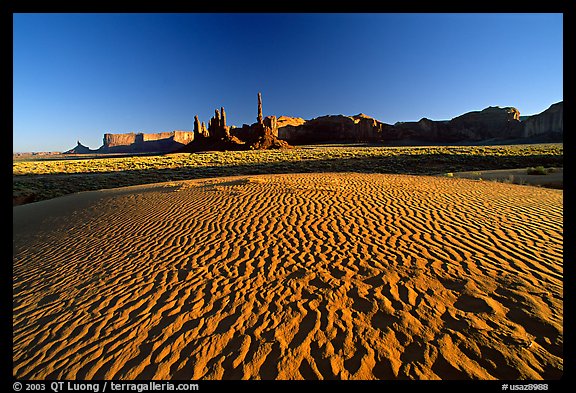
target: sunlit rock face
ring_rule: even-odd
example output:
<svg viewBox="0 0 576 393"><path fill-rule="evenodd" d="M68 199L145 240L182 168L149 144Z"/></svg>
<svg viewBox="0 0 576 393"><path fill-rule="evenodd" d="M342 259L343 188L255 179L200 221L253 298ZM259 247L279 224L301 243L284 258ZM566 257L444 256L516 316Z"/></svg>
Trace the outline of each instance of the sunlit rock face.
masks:
<svg viewBox="0 0 576 393"><path fill-rule="evenodd" d="M354 116L334 115L323 116L307 121L292 120L283 116L282 126L278 130L278 137L291 143L300 144L333 141L368 142L375 142L380 141L385 138L385 133L391 126L363 114Z"/></svg>
<svg viewBox="0 0 576 393"><path fill-rule="evenodd" d="M190 143L194 138L194 132L190 131L182 131L176 130L171 132L151 133L130 133L118 134L108 133L104 134L103 145L95 152L100 153L128 153L151 152L169 152L174 151Z"/></svg>

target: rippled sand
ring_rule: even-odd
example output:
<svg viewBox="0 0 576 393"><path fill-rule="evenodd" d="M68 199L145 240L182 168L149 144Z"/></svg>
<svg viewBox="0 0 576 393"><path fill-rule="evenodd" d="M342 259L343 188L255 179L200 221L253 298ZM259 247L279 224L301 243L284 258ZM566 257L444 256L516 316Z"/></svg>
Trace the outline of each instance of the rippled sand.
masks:
<svg viewBox="0 0 576 393"><path fill-rule="evenodd" d="M289 174L183 181L77 194L14 208L13 311L13 375L29 379L242 379L439 379L560 378L563 368L563 208L563 191L452 178L370 174Z"/></svg>

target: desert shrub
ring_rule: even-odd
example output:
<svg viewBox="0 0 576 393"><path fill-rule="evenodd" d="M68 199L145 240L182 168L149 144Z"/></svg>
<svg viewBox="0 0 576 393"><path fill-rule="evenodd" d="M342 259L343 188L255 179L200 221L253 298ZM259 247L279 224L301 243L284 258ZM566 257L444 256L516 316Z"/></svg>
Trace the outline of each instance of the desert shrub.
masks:
<svg viewBox="0 0 576 393"><path fill-rule="evenodd" d="M527 174L530 175L545 175L549 172L542 166L539 166L535 167L531 167L527 169Z"/></svg>

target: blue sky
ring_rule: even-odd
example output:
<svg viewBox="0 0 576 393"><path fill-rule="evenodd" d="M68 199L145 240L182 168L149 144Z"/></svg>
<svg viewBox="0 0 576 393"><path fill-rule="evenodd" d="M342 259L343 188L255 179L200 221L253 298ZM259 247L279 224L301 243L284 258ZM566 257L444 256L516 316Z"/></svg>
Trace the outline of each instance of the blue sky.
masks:
<svg viewBox="0 0 576 393"><path fill-rule="evenodd" d="M449 119L469 111L480 110L489 106L515 106L524 115L539 113L563 98L563 14L14 14L13 89L13 151L62 151L75 146L77 140L92 148L99 148L104 132L154 132L193 129L194 114L207 123L216 108L225 107L229 124L238 125L256 122L257 93L262 91L264 115L295 116L307 119L329 114L355 115L361 112L387 123L416 120L425 117L435 120Z"/></svg>

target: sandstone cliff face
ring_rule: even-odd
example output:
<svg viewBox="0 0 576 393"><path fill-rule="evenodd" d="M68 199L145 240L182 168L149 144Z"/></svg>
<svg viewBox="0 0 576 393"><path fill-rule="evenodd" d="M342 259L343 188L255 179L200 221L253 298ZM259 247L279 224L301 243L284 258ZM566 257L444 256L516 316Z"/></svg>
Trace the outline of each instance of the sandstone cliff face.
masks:
<svg viewBox="0 0 576 393"><path fill-rule="evenodd" d="M177 130L170 132L152 133L148 134L142 133L136 133L116 134L108 133L104 134L103 142L103 146L99 148L96 152L101 153L125 153L148 152L169 152L174 151L191 142L194 138L194 133L189 131L184 131Z"/></svg>
<svg viewBox="0 0 576 393"><path fill-rule="evenodd" d="M523 136L527 138L549 134L554 134L563 135L563 101L550 106L548 109L541 113L530 117L524 121L524 125Z"/></svg>
<svg viewBox="0 0 576 393"><path fill-rule="evenodd" d="M210 119L208 127L195 116L193 132L185 131L176 131L150 134L137 133L115 134L104 134L103 146L96 150L92 150L80 144L65 153L72 154L106 153L165 152L175 151L187 147L182 151L217 150L261 149L291 147L287 144L303 144L329 142L378 142L400 144L407 144L415 142L436 143L449 143L470 142L497 139L546 138L547 141L561 141L563 133L563 102L556 103L540 114L527 117L524 121L520 121L520 112L514 107L489 107L481 111L468 112L449 121L435 121L425 118L417 122L399 122L393 125L383 123L362 113L354 116L332 115L319 117L307 121L301 118L268 116L263 118L261 96L259 93L257 122L251 125L245 124L240 128L226 126L226 114L224 108L215 111L215 115Z"/></svg>
<svg viewBox="0 0 576 393"><path fill-rule="evenodd" d="M504 139L512 139L521 137L522 131L522 125L519 119L520 113L516 108L510 107L503 108L497 107L489 107L481 111L468 112L449 121L435 121L424 118L417 122L406 122L396 123L386 139L394 141L401 140L408 140L438 143L444 143L478 141L497 138Z"/></svg>
<svg viewBox="0 0 576 393"><path fill-rule="evenodd" d="M448 142L454 139L447 122L433 121L423 117L419 122L400 122L391 127L385 138L387 141L411 141L432 142L437 141Z"/></svg>
<svg viewBox="0 0 576 393"><path fill-rule="evenodd" d="M136 143L136 134L132 132L132 133L115 134L111 133L105 133L103 139L103 146L100 148L112 148L118 146L127 146Z"/></svg>
<svg viewBox="0 0 576 393"><path fill-rule="evenodd" d="M411 143L416 142L443 143L472 142L493 139L513 139L522 138L525 133L523 124L520 120L520 112L514 107L489 107L481 111L470 112L454 118L449 121L435 121L425 118L417 122L401 122L391 125L379 121L363 114L352 116L324 116L295 124L285 120L279 128L279 138L283 139L292 144L316 143L334 141ZM560 127L557 107L550 114L532 123L534 129L547 129L551 127Z"/></svg>
<svg viewBox="0 0 576 393"><path fill-rule="evenodd" d="M332 115L319 117L302 123L298 125L284 125L278 129L278 137L291 143L298 144L314 143L332 141L346 141L373 142L382 140L383 136L383 131L389 126L363 114L354 116ZM293 124L299 122L290 122Z"/></svg>
<svg viewBox="0 0 576 393"><path fill-rule="evenodd" d="M306 122L303 118L295 117L281 116L277 118L277 124L279 129L286 126L298 126L303 124Z"/></svg>
<svg viewBox="0 0 576 393"><path fill-rule="evenodd" d="M518 138L522 136L522 126L520 120L520 113L516 108L510 107L501 108L499 107L489 107L481 111L470 112L452 119L449 124L452 134L457 136L463 140L469 140L474 141L493 138L510 139Z"/></svg>

